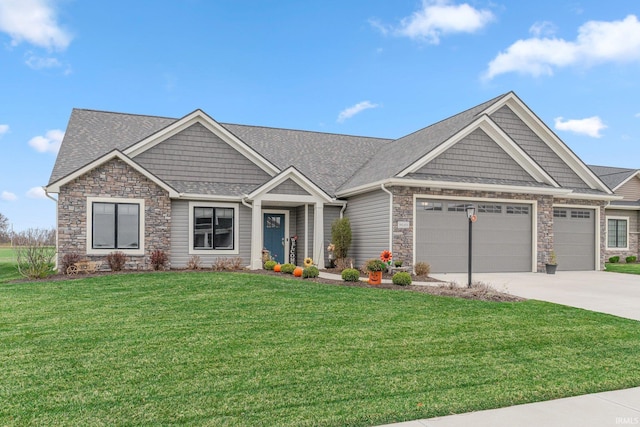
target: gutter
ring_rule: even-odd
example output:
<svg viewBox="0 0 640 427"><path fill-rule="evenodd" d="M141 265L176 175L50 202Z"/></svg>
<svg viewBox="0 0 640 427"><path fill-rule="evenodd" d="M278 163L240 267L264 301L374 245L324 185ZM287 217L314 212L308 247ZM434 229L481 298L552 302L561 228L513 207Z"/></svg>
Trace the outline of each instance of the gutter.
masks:
<svg viewBox="0 0 640 427"><path fill-rule="evenodd" d="M55 241L56 249L56 253L54 265L54 269L58 271L58 250L59 246L58 237L58 201L57 199L52 197L47 190L47 187L43 186L42 188L45 192L45 196L51 200L56 204L56 208L55 211L56 213L55 228L56 237Z"/></svg>

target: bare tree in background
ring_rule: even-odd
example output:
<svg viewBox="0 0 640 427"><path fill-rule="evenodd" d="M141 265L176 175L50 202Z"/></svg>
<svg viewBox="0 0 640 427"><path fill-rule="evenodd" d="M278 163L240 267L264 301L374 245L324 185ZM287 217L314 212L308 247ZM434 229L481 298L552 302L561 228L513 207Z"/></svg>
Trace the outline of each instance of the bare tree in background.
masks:
<svg viewBox="0 0 640 427"><path fill-rule="evenodd" d="M0 213L0 243L7 243L11 241L11 238L9 230L9 220L4 214Z"/></svg>
<svg viewBox="0 0 640 427"><path fill-rule="evenodd" d="M56 250L55 245L51 242L55 243L55 230L35 228L31 228L20 232L14 233L13 240L13 246L17 261L17 267L18 271L22 276L30 278L43 278L53 273Z"/></svg>

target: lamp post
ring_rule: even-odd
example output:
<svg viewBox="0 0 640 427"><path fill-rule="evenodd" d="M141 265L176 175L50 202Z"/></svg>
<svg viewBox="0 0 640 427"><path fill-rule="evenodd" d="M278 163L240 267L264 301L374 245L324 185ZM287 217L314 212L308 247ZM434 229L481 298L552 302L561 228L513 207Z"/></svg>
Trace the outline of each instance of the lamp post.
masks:
<svg viewBox="0 0 640 427"><path fill-rule="evenodd" d="M466 209L468 220L468 281L468 287L470 288L472 284L472 224L477 220L476 213L476 209L473 205L469 205Z"/></svg>

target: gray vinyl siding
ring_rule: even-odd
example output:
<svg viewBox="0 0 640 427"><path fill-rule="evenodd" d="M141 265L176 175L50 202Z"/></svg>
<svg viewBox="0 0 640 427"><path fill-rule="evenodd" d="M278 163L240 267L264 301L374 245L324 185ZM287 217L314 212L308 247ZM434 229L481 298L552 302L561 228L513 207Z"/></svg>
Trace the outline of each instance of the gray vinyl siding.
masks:
<svg viewBox="0 0 640 427"><path fill-rule="evenodd" d="M171 202L172 219L171 228L171 266L175 268L185 268L191 255L189 253L189 202L184 200L175 200ZM239 217L236 222L236 226L239 227L239 241L237 244L240 252L236 255L219 255L223 258L233 258L238 257L242 258L243 265L250 265L251 237L251 225L252 213L250 209L240 203L238 213ZM201 260L201 266L204 268L210 268L212 264L218 257L217 255L208 254L204 250L203 253L198 255Z"/></svg>
<svg viewBox="0 0 640 427"><path fill-rule="evenodd" d="M517 181L534 182L533 178L495 142L482 129L477 129L416 172L418 173L444 175L449 175L459 177L473 177L495 179L504 179Z"/></svg>
<svg viewBox="0 0 640 427"><path fill-rule="evenodd" d="M640 199L640 178L634 177L619 188L615 193L619 195L623 196L624 200L636 201Z"/></svg>
<svg viewBox="0 0 640 427"><path fill-rule="evenodd" d="M545 143L508 107L504 106L490 116L514 141L563 187L576 188L590 188L571 168Z"/></svg>
<svg viewBox="0 0 640 427"><path fill-rule="evenodd" d="M135 161L155 175L166 181L195 181L237 184L252 184L259 185L270 179L269 175L225 142L197 122L183 131L169 138L135 157Z"/></svg>
<svg viewBox="0 0 640 427"><path fill-rule="evenodd" d="M360 266L368 259L373 258L378 258L381 251L389 248L389 222L390 196L384 192L380 190L372 192L350 198L344 215L349 217L352 230L352 243L348 255L350 258L354 258L355 265Z"/></svg>
<svg viewBox="0 0 640 427"><path fill-rule="evenodd" d="M325 248L332 242L331 228L333 223L336 219L340 218L340 212L343 207L337 206L324 206L324 240L323 251L325 259L325 265L329 266L329 260L328 256L329 254Z"/></svg>
<svg viewBox="0 0 640 427"><path fill-rule="evenodd" d="M299 185L292 180L288 179L283 182L268 192L268 193L273 194L300 195L309 195L309 193Z"/></svg>

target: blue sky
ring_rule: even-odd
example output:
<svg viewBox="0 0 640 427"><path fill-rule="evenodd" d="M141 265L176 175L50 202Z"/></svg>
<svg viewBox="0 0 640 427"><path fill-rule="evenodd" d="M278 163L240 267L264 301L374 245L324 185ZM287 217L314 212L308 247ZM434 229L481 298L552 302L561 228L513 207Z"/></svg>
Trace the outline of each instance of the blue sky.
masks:
<svg viewBox="0 0 640 427"><path fill-rule="evenodd" d="M512 90L586 163L640 168L640 3L634 0L541 0L534 3L509 0L398 0L308 1L122 0L96 1L64 0L0 0L0 212L7 216L16 231L31 227L52 227L55 223L55 203L45 197L40 187L47 184L72 107L174 117L179 118L199 108L221 122L397 138Z"/></svg>

